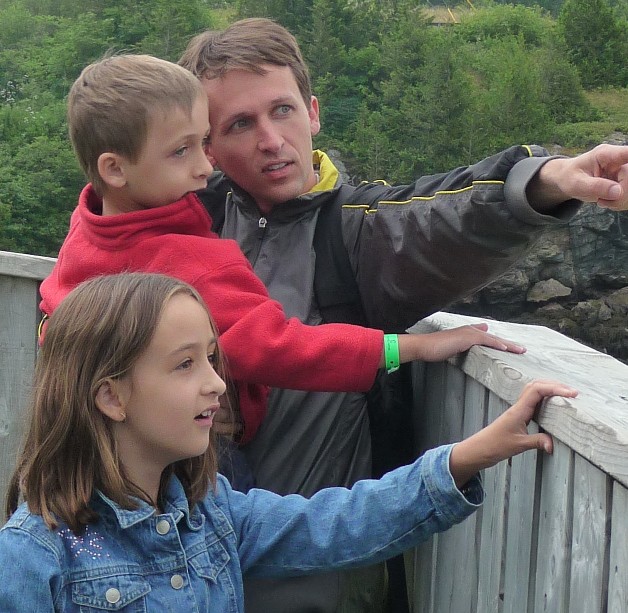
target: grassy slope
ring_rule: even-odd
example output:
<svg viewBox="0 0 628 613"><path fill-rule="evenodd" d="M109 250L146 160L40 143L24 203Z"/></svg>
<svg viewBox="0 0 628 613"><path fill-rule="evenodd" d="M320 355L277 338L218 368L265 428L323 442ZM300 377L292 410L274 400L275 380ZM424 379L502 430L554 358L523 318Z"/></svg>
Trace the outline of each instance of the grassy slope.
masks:
<svg viewBox="0 0 628 613"><path fill-rule="evenodd" d="M610 137L613 133L620 132L628 135L628 89L611 89L586 92L586 96L589 101L599 112L602 117L598 121L567 124L559 127L556 136L557 143L563 147L563 154L576 154L588 149Z"/></svg>

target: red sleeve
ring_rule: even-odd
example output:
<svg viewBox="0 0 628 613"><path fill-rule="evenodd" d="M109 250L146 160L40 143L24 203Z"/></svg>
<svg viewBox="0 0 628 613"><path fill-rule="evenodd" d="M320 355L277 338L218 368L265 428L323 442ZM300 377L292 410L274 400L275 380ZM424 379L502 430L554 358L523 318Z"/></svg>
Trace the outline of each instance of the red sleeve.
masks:
<svg viewBox="0 0 628 613"><path fill-rule="evenodd" d="M228 359L230 375L237 380L283 388L319 391L366 391L371 387L380 363L383 345L383 331L345 324L305 325L295 318L287 320L280 303L269 298L265 286L257 277L235 243L222 239L221 249L230 248L234 250L228 261L199 277L193 284L204 298L219 330L221 345Z"/></svg>

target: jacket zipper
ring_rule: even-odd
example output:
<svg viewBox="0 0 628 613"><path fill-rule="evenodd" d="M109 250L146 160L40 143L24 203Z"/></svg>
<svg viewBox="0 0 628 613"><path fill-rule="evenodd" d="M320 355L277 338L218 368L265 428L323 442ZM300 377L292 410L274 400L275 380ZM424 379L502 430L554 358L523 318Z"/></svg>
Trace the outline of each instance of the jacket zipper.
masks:
<svg viewBox="0 0 628 613"><path fill-rule="evenodd" d="M258 258L260 254L262 249L262 245L264 241L266 231L266 227L268 222L267 217L261 216L258 220L258 227L260 231L258 234L258 238L257 249L254 259L250 259L251 265L255 267Z"/></svg>

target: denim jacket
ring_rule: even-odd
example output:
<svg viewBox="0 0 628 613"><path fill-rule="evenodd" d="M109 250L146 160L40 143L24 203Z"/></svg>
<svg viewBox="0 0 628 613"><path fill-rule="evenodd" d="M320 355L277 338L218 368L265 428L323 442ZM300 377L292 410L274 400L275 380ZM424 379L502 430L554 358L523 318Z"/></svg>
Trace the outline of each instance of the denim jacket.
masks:
<svg viewBox="0 0 628 613"><path fill-rule="evenodd" d="M38 515L31 514L23 503L0 531L0 609L1 613L122 611L126 613L166 612L215 613L244 611L242 574L273 577L308 574L334 569L355 567L384 560L463 520L480 505L484 495L478 476L460 493L449 472L450 445L427 452L413 464L396 470L377 480L359 481L352 489L328 488L307 499L297 495L281 496L255 488L246 495L231 489L226 479L219 475L216 490L210 491L202 503L190 510L180 482L174 477L169 485L162 514L143 501L137 510L125 510L97 491L92 503L100 518L77 537L63 524L51 532Z"/></svg>

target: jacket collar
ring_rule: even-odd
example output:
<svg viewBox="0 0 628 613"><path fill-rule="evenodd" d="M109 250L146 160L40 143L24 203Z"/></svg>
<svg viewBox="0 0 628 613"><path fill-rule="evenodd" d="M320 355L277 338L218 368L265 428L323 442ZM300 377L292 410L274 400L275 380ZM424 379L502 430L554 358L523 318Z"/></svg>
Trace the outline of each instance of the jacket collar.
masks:
<svg viewBox="0 0 628 613"><path fill-rule="evenodd" d="M172 515L176 524L184 516L190 529L197 530L202 526L203 519L199 510L195 508L191 511L182 485L179 479L173 475L170 479L166 491L164 505L164 513ZM121 528L125 529L140 523L157 514L156 509L145 501L138 498L133 498L139 507L131 510L123 508L98 489L95 497L112 512Z"/></svg>
<svg viewBox="0 0 628 613"><path fill-rule="evenodd" d="M84 230L90 241L100 247L107 247L110 241L115 241L120 249L127 244L134 245L137 241L164 234L180 234L206 236L211 236L211 219L195 193L189 193L179 200L168 205L109 216L102 216L102 200L89 183L80 194L78 206L73 215L73 222L76 214L83 222Z"/></svg>
<svg viewBox="0 0 628 613"><path fill-rule="evenodd" d="M319 180L310 191L273 208L272 213L263 216L275 220L287 220L300 217L306 210L318 208L322 203L321 195L339 188L341 184L339 172L327 154L320 150L313 150L312 156L313 165L319 176ZM255 202L246 191L240 188L237 184L227 177L233 189L228 198L242 211L257 218L261 215Z"/></svg>

